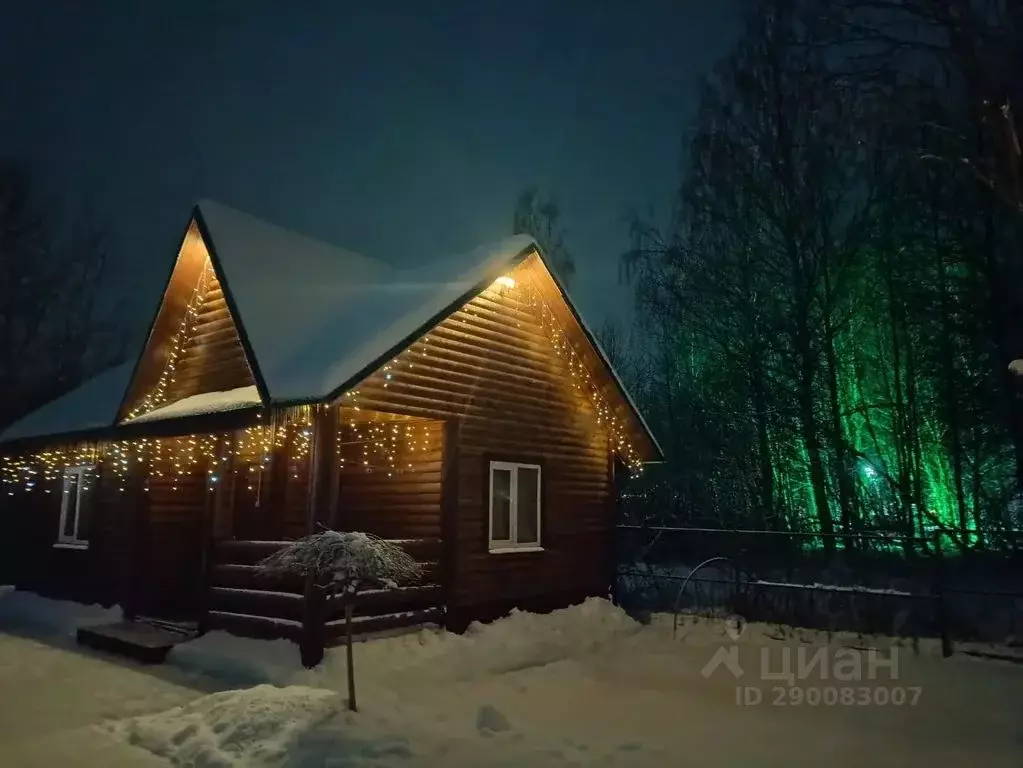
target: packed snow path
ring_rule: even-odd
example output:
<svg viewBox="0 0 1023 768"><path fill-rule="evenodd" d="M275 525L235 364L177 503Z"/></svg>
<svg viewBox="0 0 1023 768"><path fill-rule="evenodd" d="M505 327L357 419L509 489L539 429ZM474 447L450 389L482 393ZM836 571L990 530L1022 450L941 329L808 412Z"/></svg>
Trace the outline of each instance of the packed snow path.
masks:
<svg viewBox="0 0 1023 768"><path fill-rule="evenodd" d="M172 708L203 695L204 691L152 675L152 671L32 639L0 633L0 765L16 768L56 768L60 766L81 766L85 768L132 766L167 766L166 762L143 750L131 746L96 727L99 723Z"/></svg>
<svg viewBox="0 0 1023 768"><path fill-rule="evenodd" d="M1023 665L958 657L942 661L926 643L919 655L899 647L897 681L882 671L873 689L919 688L916 703L809 703L811 690L851 684L816 675L795 682L808 700L775 704L771 690L784 682L752 680L764 647L772 655L771 672L784 670L780 654L789 647L794 669L799 647L807 658L865 642L857 638L833 638L750 626L736 643L719 624L690 626L673 640L669 621L641 628L602 600L548 616L520 614L460 637L427 631L359 644L356 660L361 712L345 712L343 652L331 651L322 667L309 672L298 667L294 645L243 640L216 633L175 649L166 668L144 669L0 633L0 765L251 766L331 767L594 766L745 768L829 765L833 767L954 765L1019 766L1023 749L1023 725L1016 706L1023 693ZM716 652L736 646L746 682L762 687L765 701L748 707L736 704L736 680L725 664L702 674Z"/></svg>

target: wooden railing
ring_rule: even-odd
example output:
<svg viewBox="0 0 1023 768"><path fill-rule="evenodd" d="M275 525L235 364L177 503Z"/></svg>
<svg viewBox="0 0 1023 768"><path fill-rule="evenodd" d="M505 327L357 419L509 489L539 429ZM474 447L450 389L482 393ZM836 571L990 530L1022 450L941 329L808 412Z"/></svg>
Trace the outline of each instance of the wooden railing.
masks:
<svg viewBox="0 0 1023 768"><path fill-rule="evenodd" d="M209 582L202 626L209 629L221 629L238 635L264 639L287 638L300 644L304 663L312 667L321 659L325 648L344 640L344 597L329 595L321 588L294 577L271 577L260 572L257 563L287 543L279 541L230 541L218 542L213 549L208 578ZM432 623L443 624L444 611L440 561L441 541L434 539L400 540L403 547L426 567L420 584L392 589L367 590L353 596L353 634L361 636L380 631Z"/></svg>

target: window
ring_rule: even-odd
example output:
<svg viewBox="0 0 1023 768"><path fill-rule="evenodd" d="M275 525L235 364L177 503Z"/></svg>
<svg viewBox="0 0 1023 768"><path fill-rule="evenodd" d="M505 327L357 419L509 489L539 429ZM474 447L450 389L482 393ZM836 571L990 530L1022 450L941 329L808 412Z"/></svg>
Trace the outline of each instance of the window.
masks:
<svg viewBox="0 0 1023 768"><path fill-rule="evenodd" d="M506 552L541 549L541 469L540 465L497 461L491 461L489 467L489 548L491 552Z"/></svg>
<svg viewBox="0 0 1023 768"><path fill-rule="evenodd" d="M88 466L66 468L63 475L60 522L57 541L55 545L59 547L84 549L89 546L85 537L87 526L85 518L87 504L83 498L88 490L87 484Z"/></svg>

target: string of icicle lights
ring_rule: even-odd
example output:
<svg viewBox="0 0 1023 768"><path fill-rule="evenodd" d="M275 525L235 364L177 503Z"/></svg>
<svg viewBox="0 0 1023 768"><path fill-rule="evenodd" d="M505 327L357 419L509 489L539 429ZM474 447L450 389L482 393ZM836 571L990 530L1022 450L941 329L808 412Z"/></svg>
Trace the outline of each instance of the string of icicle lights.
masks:
<svg viewBox="0 0 1023 768"><path fill-rule="evenodd" d="M605 394L605 385L590 373L590 367L576 349L559 316L531 280L517 280L508 275L498 279L483 295L492 301L517 300L528 307L550 348L562 364L573 390L582 396L597 425L605 429L609 437L611 447L626 464L635 476L642 472L641 458L632 441L625 421L617 416L611 400ZM388 389L396 376L404 372L414 373L416 363L428 364L431 353L431 335L427 334L383 366L379 375L383 378L382 386ZM344 404L359 410L363 391L357 388L346 393L343 398ZM476 315L480 298L467 303L463 311ZM441 324L450 323L457 318L457 314Z"/></svg>
<svg viewBox="0 0 1023 768"><path fill-rule="evenodd" d="M204 474L211 491L230 473L241 476L245 483L236 483L234 488L262 493L275 457L287 462L287 476L297 480L307 472L312 449L312 407L302 406L282 412L270 422L231 432L167 438L143 438L50 448L29 455L0 457L0 491L8 495L37 490L48 493L60 488L58 482L66 468L83 466L101 468L101 472L89 473L86 479L101 475L121 492L135 481L147 492L154 483L174 490ZM335 442L336 459L342 471L376 472L390 475L417 471L417 457L425 457L434 445L436 425L418 421L358 421L346 419L343 411Z"/></svg>

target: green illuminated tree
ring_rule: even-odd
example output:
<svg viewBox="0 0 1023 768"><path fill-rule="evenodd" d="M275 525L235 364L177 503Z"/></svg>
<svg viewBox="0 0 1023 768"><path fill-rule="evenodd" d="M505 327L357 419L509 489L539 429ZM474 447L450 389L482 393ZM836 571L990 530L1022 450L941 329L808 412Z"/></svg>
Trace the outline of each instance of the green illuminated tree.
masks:
<svg viewBox="0 0 1023 768"><path fill-rule="evenodd" d="M853 532L876 528L916 537L939 528L962 547L979 545L1008 520L1006 510L1019 460L1018 385L1007 370L1008 360L1023 356L1023 336L1008 319L1020 315L1020 218L1013 205L995 204L1010 186L975 170L993 168L988 155L1016 146L1001 110L1003 143L979 141L964 155L963 135L992 135L964 82L980 56L941 59L960 73L943 78L893 42L874 36L869 57L858 47L868 28L851 26L847 15L858 0L842 0L838 14L819 0L763 0L735 49L706 84L670 226L660 228L637 218L632 224L633 247L624 259L635 282L638 313L654 348L652 400L672 435L665 442L673 456L664 474L683 500L674 511L682 519L838 533L845 547L857 544ZM889 0L858 3L888 13Z"/></svg>

